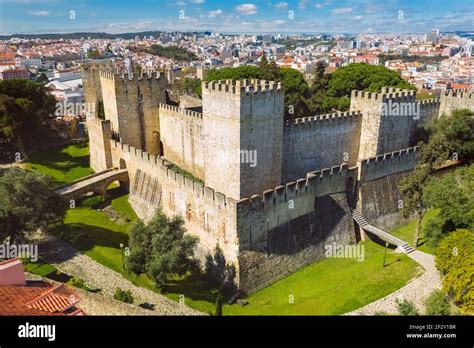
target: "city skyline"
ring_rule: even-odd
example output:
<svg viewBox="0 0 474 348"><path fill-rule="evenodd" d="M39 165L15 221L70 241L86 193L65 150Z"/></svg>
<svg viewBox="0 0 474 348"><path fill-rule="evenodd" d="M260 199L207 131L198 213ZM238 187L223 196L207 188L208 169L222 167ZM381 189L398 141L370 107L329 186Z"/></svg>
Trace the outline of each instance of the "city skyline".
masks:
<svg viewBox="0 0 474 348"><path fill-rule="evenodd" d="M331 0L259 1L231 0L224 3L213 0L157 1L141 0L132 3L120 0L115 2L107 0L96 3L86 0L81 2L48 0L0 0L1 15L0 34L6 35L15 33L32 34L38 33L99 32L117 33L156 30L204 31L209 30L230 33L262 33L266 32L297 33L314 33L318 32L333 33L378 33L382 32L421 33L437 28L443 31L467 31L474 30L473 19L474 10L467 1L456 0L451 2L447 10L440 0L431 1L429 4L402 0L394 0L383 3L367 0L359 2Z"/></svg>

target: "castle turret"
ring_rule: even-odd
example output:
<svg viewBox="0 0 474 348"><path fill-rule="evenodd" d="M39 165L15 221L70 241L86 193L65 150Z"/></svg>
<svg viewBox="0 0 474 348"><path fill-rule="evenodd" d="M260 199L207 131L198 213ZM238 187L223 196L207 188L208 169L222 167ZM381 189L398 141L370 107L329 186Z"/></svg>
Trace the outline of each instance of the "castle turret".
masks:
<svg viewBox="0 0 474 348"><path fill-rule="evenodd" d="M249 80L235 81L227 80L221 81L207 82L203 84L203 137L206 141L205 150L205 183L209 186L229 197L238 199L260 193L267 189L281 184L282 162L282 147L284 107L284 93L281 83L259 80Z"/></svg>

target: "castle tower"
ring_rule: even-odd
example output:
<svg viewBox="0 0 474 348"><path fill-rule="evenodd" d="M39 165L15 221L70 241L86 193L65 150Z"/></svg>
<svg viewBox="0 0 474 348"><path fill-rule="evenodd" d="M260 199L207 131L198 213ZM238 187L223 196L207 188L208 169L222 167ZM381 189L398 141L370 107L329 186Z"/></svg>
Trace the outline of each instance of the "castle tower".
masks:
<svg viewBox="0 0 474 348"><path fill-rule="evenodd" d="M260 193L265 190L281 184L282 162L282 149L284 106L284 94L281 83L259 80L251 80L235 81L227 80L203 83L203 138L205 142L204 151L204 180L207 186L232 198L238 199Z"/></svg>
<svg viewBox="0 0 474 348"><path fill-rule="evenodd" d="M102 94L100 74L100 71L106 69L111 69L107 64L99 63L91 63L83 65L82 70L84 97L85 102L91 107L86 108L89 110L93 110L93 114L97 117L100 105L103 101Z"/></svg>
<svg viewBox="0 0 474 348"><path fill-rule="evenodd" d="M140 75L126 74L116 74L109 71L100 71L100 77L104 106L105 118L111 121L112 131L117 134L122 140L125 143L148 152L155 155L160 155L160 146L159 105L166 102L166 89L168 85L166 77L159 73L153 73Z"/></svg>
<svg viewBox="0 0 474 348"><path fill-rule="evenodd" d="M410 144L415 124L421 118L420 104L416 102L416 91L404 90L384 87L381 93L374 93L362 91L352 91L350 111L360 111L362 115L359 156L358 161L359 161L382 154L410 147Z"/></svg>

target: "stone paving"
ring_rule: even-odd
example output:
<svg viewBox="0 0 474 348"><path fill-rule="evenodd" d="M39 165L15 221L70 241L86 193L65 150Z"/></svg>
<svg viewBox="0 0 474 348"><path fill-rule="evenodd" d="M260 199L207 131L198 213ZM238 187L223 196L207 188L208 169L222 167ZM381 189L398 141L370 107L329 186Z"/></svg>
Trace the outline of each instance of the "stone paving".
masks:
<svg viewBox="0 0 474 348"><path fill-rule="evenodd" d="M346 315L373 315L378 312L382 312L394 315L399 313L396 301L404 299L412 302L420 314L425 313L425 300L434 290L441 289L441 281L439 273L435 265L434 256L417 250L415 250L407 255L414 260L424 268L425 272L420 276L410 281L407 285L383 298L371 303L352 312L346 313Z"/></svg>
<svg viewBox="0 0 474 348"><path fill-rule="evenodd" d="M183 304L171 300L162 295L141 287L135 285L116 272L104 266L76 250L68 243L56 237L39 232L32 237L32 242L39 244L39 248L40 259L53 265L61 271L72 276L82 279L89 285L102 289L102 294L112 299L115 288L120 288L123 290L130 290L137 304L146 302L155 306L153 310L153 315L205 315L205 314L192 309Z"/></svg>

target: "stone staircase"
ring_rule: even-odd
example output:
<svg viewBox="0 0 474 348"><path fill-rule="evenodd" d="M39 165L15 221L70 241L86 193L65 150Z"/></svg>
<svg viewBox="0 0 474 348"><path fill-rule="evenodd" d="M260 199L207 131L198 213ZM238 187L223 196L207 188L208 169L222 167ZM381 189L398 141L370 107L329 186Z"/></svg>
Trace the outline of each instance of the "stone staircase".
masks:
<svg viewBox="0 0 474 348"><path fill-rule="evenodd" d="M359 210L355 209L351 209L352 215L355 222L365 231L373 234L377 236L381 239L388 243L396 246L401 251L406 254L412 253L415 249L408 243L393 235L374 226L370 224L366 218Z"/></svg>

